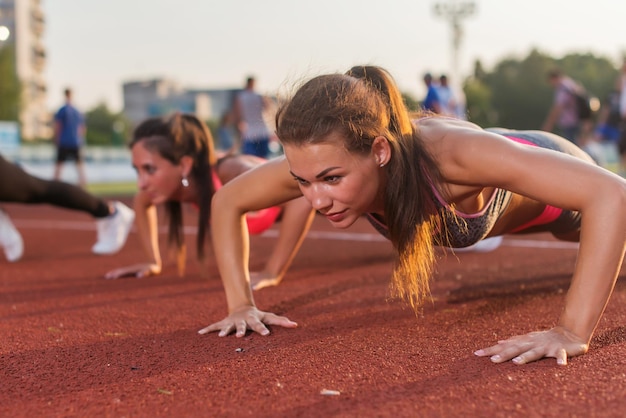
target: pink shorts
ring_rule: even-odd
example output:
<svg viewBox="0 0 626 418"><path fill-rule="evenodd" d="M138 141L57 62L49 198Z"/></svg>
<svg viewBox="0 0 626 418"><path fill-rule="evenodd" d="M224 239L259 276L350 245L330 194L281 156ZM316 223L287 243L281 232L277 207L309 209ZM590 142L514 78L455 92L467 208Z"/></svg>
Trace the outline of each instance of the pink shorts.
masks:
<svg viewBox="0 0 626 418"><path fill-rule="evenodd" d="M246 213L246 221L249 234L260 234L272 226L281 213L283 208L276 206L256 211ZM222 183L214 170L212 170L212 179L216 191L222 187Z"/></svg>
<svg viewBox="0 0 626 418"><path fill-rule="evenodd" d="M246 221L248 228L249 234L260 234L272 226L278 217L281 213L282 209L278 206L274 206L269 208L247 213L246 216Z"/></svg>
<svg viewBox="0 0 626 418"><path fill-rule="evenodd" d="M553 207L555 206L546 205L543 211L540 215L526 223L511 231L510 233L520 232L533 226L549 224L559 218L559 217L563 212L562 208ZM510 139L516 142L526 144L526 145L537 146L536 144L527 140L521 138L517 138L513 136L505 135Z"/></svg>

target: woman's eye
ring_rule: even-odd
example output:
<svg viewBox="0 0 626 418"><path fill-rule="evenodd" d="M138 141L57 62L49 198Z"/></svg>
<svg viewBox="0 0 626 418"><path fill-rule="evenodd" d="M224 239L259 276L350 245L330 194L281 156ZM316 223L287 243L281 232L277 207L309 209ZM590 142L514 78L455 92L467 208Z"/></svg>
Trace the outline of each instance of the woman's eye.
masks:
<svg viewBox="0 0 626 418"><path fill-rule="evenodd" d="M324 181L325 181L329 183L335 183L340 180L340 177L338 176L326 176L328 177L324 177Z"/></svg>
<svg viewBox="0 0 626 418"><path fill-rule="evenodd" d="M293 177L295 181L301 185L303 185L307 184L307 181L301 178L297 177L293 176L295 177Z"/></svg>

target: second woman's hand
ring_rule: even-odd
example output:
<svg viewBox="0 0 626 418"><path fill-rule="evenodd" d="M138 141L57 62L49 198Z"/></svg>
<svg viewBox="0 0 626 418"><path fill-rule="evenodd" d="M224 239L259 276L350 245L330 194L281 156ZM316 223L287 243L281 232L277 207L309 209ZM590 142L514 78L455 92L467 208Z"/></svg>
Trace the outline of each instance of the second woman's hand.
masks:
<svg viewBox="0 0 626 418"><path fill-rule="evenodd" d="M282 277L279 277L278 275L266 272L250 272L250 283L252 290L259 290L264 288L276 286L280 284Z"/></svg>
<svg viewBox="0 0 626 418"><path fill-rule="evenodd" d="M285 317L262 311L253 306L245 306L229 314L229 316L198 331L199 335L219 331L218 336L223 337L235 332L236 337L243 337L248 329L263 335L269 335L270 332L266 325L275 325L287 328L296 328L298 324Z"/></svg>
<svg viewBox="0 0 626 418"><path fill-rule="evenodd" d="M110 271L105 274L105 279L132 278L141 278L161 274L161 268L158 264L150 263L142 263L120 268Z"/></svg>

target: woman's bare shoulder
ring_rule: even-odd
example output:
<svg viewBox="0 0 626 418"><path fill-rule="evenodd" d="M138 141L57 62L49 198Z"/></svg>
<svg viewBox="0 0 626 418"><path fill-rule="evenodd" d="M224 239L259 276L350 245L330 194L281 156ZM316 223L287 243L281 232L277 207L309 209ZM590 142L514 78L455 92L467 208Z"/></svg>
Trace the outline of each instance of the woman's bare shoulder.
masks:
<svg viewBox="0 0 626 418"><path fill-rule="evenodd" d="M451 117L437 116L428 117L412 120L420 133L427 135L432 132L437 133L443 136L450 131L458 129L483 130L482 128L472 122Z"/></svg>
<svg viewBox="0 0 626 418"><path fill-rule="evenodd" d="M446 117L438 117L434 116L414 121L419 136L429 151L436 156L439 155L445 155L449 157L456 154L459 150L464 148L463 143L476 134L480 132L484 132L482 128L473 123L463 120Z"/></svg>
<svg viewBox="0 0 626 418"><path fill-rule="evenodd" d="M218 160L217 168L217 175L224 184L236 177L251 169L263 164L266 160L256 156L237 154L235 155L229 155Z"/></svg>

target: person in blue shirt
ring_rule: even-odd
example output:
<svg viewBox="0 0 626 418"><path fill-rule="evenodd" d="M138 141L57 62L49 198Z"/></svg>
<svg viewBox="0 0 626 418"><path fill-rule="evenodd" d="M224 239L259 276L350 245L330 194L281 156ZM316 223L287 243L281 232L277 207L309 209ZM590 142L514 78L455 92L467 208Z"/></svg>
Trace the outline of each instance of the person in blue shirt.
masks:
<svg viewBox="0 0 626 418"><path fill-rule="evenodd" d="M442 112L441 104L437 90L433 83L433 79L431 73L426 73L423 78L423 80L427 88L427 93L425 98L422 103L422 106L424 110L438 114Z"/></svg>
<svg viewBox="0 0 626 418"><path fill-rule="evenodd" d="M69 160L75 161L78 174L78 181L81 187L86 187L86 180L85 171L81 154L81 149L83 145L86 128L83 115L71 104L72 92L69 88L64 90L65 99L65 103L57 112L54 117L54 139L57 149L57 153L54 174L54 180L60 179L62 165Z"/></svg>

